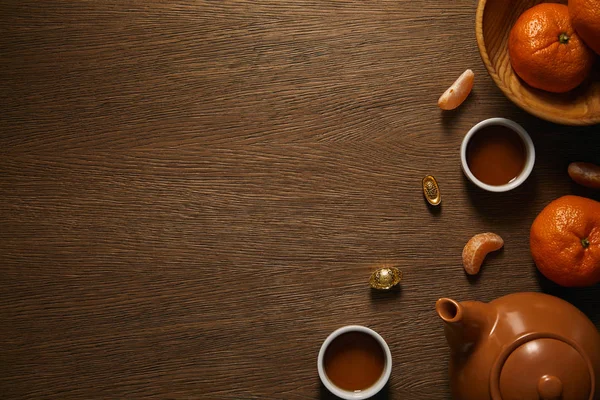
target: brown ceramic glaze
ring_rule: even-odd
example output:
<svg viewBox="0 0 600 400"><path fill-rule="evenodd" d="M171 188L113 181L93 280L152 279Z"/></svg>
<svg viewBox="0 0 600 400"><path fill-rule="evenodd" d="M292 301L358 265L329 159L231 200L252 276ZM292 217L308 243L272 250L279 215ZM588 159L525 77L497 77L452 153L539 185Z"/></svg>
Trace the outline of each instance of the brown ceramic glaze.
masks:
<svg viewBox="0 0 600 400"><path fill-rule="evenodd" d="M600 385L600 335L592 322L574 306L556 297L538 293L516 293L495 300L489 303L470 301L460 303L444 297L436 302L436 310L444 322L446 337L451 348L450 377L454 399L467 400L539 400L597 400L597 389Z"/></svg>

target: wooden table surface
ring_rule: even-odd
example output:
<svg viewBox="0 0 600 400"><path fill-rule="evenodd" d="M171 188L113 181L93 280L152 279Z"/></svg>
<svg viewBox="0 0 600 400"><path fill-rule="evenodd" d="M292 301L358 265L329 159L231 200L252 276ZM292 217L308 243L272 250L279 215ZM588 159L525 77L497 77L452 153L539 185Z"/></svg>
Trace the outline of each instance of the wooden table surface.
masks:
<svg viewBox="0 0 600 400"><path fill-rule="evenodd" d="M600 198L571 182L565 170L570 161L600 162L600 127L566 128L535 119L511 104L493 84L480 59L474 35L475 1L325 0L192 1L118 0L50 1L16 0L0 4L0 392L2 399L134 399L331 399L319 381L315 361L321 343L332 330L349 323L370 326L387 339L393 355L393 373L383 399L449 399L447 346L433 304L441 296L487 301L516 291L545 291L574 302L600 327L600 288L565 290L552 285L536 272L528 247L529 228L536 214L552 199L571 193ZM460 171L459 148L464 133L479 120L499 116L515 119L530 132L539 154L533 174L521 188L507 194L487 194L468 183ZM492 230L505 238L505 249L488 258L479 277L468 280L461 266L461 249L473 234ZM476 73L474 93L458 111L440 112L436 98L468 67ZM400 291L375 293L366 285L371 271L384 264L397 264L405 274ZM441 209L434 212L425 205L420 185L425 174L434 174L444 196Z"/></svg>

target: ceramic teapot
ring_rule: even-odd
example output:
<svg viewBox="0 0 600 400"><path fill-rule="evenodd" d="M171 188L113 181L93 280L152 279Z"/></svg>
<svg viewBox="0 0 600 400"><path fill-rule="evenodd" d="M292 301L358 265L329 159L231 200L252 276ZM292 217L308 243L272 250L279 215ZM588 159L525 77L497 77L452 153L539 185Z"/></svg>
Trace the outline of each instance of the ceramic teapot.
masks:
<svg viewBox="0 0 600 400"><path fill-rule="evenodd" d="M446 338L451 349L451 357L449 371L453 397L458 400L539 400L591 400L599 398L600 384L600 335L594 324L576 307L556 297L539 293L517 293L499 298L489 303L470 301L460 303L447 298L439 299L436 304L437 313L444 322Z"/></svg>

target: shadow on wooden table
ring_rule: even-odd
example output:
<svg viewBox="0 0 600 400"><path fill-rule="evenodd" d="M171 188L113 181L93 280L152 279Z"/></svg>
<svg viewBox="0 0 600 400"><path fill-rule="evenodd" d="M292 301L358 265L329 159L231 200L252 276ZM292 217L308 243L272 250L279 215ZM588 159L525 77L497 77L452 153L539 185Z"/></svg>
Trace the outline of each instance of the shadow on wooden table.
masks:
<svg viewBox="0 0 600 400"><path fill-rule="evenodd" d="M401 283L388 290L384 290L370 289L370 297L372 301L378 301L380 300L385 301L389 301L389 299L399 299L402 295L402 291L401 287L402 283Z"/></svg>
<svg viewBox="0 0 600 400"><path fill-rule="evenodd" d="M435 216L439 216L441 213L442 208L443 204L441 202L439 205L435 206L431 205L425 198L425 196L423 196L423 201L424 203L427 207L430 213Z"/></svg>
<svg viewBox="0 0 600 400"><path fill-rule="evenodd" d="M339 400L339 398L328 391L326 387L321 383L320 386L320 393L319 400ZM386 384L380 392L374 396L369 399L371 400L390 400L389 389L389 384Z"/></svg>
<svg viewBox="0 0 600 400"><path fill-rule="evenodd" d="M600 323L600 310L599 303L600 285L596 285L591 287L581 288L568 288L560 286L551 281L542 275L533 263L541 292L555 296L567 301L577 307L583 312L598 326Z"/></svg>
<svg viewBox="0 0 600 400"><path fill-rule="evenodd" d="M492 219L497 223L507 223L516 222L522 218L529 217L532 213L531 208L534 204L534 200L536 196L537 179L535 168L526 181L520 186L508 192L496 193L486 191L476 186L463 174L463 179L470 202L476 209L483 218Z"/></svg>
<svg viewBox="0 0 600 400"><path fill-rule="evenodd" d="M459 120L465 115L469 115L468 111L470 107L468 105L475 102L478 96L475 92L471 92L463 104L457 108L453 110L442 110L440 114L441 122L444 129L447 133L452 133ZM463 134L467 134L466 130Z"/></svg>
<svg viewBox="0 0 600 400"><path fill-rule="evenodd" d="M570 192L565 194L565 195L569 194L589 198L600 202L600 192L599 190L587 188L578 184L571 180Z"/></svg>

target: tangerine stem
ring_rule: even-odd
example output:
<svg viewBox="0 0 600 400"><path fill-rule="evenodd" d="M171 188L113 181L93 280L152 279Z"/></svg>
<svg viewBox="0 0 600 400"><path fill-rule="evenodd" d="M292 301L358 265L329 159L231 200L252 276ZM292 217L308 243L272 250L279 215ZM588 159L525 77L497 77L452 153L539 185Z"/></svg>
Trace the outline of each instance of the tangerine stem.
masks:
<svg viewBox="0 0 600 400"><path fill-rule="evenodd" d="M582 240L581 238L581 243L584 248L588 248L590 244L590 243L588 238L583 238Z"/></svg>
<svg viewBox="0 0 600 400"><path fill-rule="evenodd" d="M563 32L559 36L559 42L562 44L566 44L568 43L570 38L568 34Z"/></svg>

